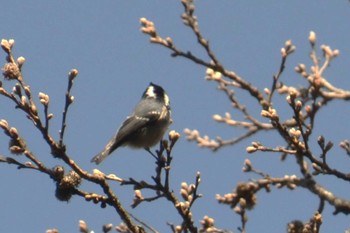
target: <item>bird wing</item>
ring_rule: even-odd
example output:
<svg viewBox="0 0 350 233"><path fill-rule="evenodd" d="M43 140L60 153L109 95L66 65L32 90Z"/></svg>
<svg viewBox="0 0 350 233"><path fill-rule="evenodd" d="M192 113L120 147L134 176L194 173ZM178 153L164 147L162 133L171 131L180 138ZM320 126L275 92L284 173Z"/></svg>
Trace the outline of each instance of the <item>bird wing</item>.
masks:
<svg viewBox="0 0 350 233"><path fill-rule="evenodd" d="M151 124L156 121L158 120L161 115L161 113L153 111L151 111L142 117L136 116L138 115L133 115L129 117L124 121L122 125L118 131L117 135L113 136L103 150L98 154L94 157L92 158L91 162L93 162L97 164L101 163L107 156L120 146L122 146L125 142L129 140L128 136L132 135L133 133L149 124Z"/></svg>
<svg viewBox="0 0 350 233"><path fill-rule="evenodd" d="M153 112L149 112L141 117L136 115L133 115L127 118L123 123L116 136L116 141L120 142L121 144L125 141L129 139L126 137L147 125L151 124L159 119L159 118L161 114L159 112L151 111Z"/></svg>

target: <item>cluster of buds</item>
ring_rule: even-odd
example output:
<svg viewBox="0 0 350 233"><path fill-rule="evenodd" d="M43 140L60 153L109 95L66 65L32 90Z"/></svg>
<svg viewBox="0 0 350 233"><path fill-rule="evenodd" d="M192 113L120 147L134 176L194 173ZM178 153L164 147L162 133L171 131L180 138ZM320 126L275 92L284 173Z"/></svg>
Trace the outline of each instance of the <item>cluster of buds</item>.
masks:
<svg viewBox="0 0 350 233"><path fill-rule="evenodd" d="M285 45L282 49L281 47L281 54L283 58L286 58L287 56L295 51L296 47L293 45L291 40L287 40L285 43Z"/></svg>
<svg viewBox="0 0 350 233"><path fill-rule="evenodd" d="M325 153L329 151L334 145L331 141L328 141L326 145L325 140L323 136L319 136L317 140L317 141L319 145L323 151ZM345 148L343 147L344 145L345 144L341 144L347 141L343 141L340 145L341 147Z"/></svg>
<svg viewBox="0 0 350 233"><path fill-rule="evenodd" d="M106 208L107 204L107 202L106 204L107 199L106 197L95 193L89 193L91 194L86 194L84 197L86 201L94 201L92 202L96 204L99 203L101 204L101 208Z"/></svg>
<svg viewBox="0 0 350 233"><path fill-rule="evenodd" d="M252 209L255 205L257 200L256 201L256 196L255 194L258 189L259 189L258 185L252 182L247 182L249 183L242 183L237 185L236 190L237 196L239 196L239 204L244 208ZM244 203L241 202L245 201L244 202Z"/></svg>
<svg viewBox="0 0 350 233"><path fill-rule="evenodd" d="M320 47L323 52L324 57L330 59L338 56L340 52L339 51L338 49L332 50L330 46L325 45L321 45L321 47Z"/></svg>
<svg viewBox="0 0 350 233"><path fill-rule="evenodd" d="M294 96L294 98L303 96L306 90L304 89L299 89L292 86L281 85L278 89L277 89L280 94L285 94Z"/></svg>
<svg viewBox="0 0 350 233"><path fill-rule="evenodd" d="M24 153L26 146L26 144L24 140L20 137L18 132L16 128L14 127L9 127L9 125L7 121L3 119L1 119L0 122L0 127L4 130L5 134L9 136L10 137L9 148L10 152L17 155L22 154Z"/></svg>
<svg viewBox="0 0 350 233"><path fill-rule="evenodd" d="M286 100L290 106L294 107L296 111L300 111L303 105L303 104L300 100L296 100L297 97L300 96L300 92L295 88L294 87L290 87L289 89L288 87L288 94L286 98Z"/></svg>
<svg viewBox="0 0 350 233"><path fill-rule="evenodd" d="M303 64L298 64L294 69L294 71L300 74L304 77L307 78L308 76L308 74L306 70L306 66Z"/></svg>
<svg viewBox="0 0 350 233"><path fill-rule="evenodd" d="M12 153L17 155L22 154L24 153L26 146L26 145L25 141L21 138L19 137L17 129L13 127L11 127L9 131L11 138L11 139L9 143L9 148L11 152Z"/></svg>
<svg viewBox="0 0 350 233"><path fill-rule="evenodd" d="M297 187L296 183L298 182L298 177L295 175L285 175L282 180L283 181L277 182L275 186L278 188L281 188L285 186L290 189L293 190Z"/></svg>
<svg viewBox="0 0 350 233"><path fill-rule="evenodd" d="M168 37L164 39L162 38L157 34L155 26L153 22L144 18L140 18L140 22L142 26L140 31L150 36L150 41L153 43L161 44L167 47L172 48L173 46L173 42L171 38L169 37Z"/></svg>
<svg viewBox="0 0 350 233"><path fill-rule="evenodd" d="M237 194L233 192L231 193L224 194L224 196L219 195L221 194L216 194L216 197L215 197L218 202L223 204L227 204L231 205L236 198L237 198Z"/></svg>
<svg viewBox="0 0 350 233"><path fill-rule="evenodd" d="M200 134L198 130L191 130L187 128L186 129L185 127L184 132L187 136L186 139L192 141L192 140L196 140L199 136L200 138Z"/></svg>
<svg viewBox="0 0 350 233"><path fill-rule="evenodd" d="M202 226L202 229L200 229L200 232L219 232L217 231L218 229L214 227L215 221L214 219L206 215L207 216L204 216L202 220L200 222Z"/></svg>
<svg viewBox="0 0 350 233"><path fill-rule="evenodd" d="M49 102L49 100L50 100L48 95L42 92L39 92L39 96L38 94L40 102L45 106L48 106Z"/></svg>
<svg viewBox="0 0 350 233"><path fill-rule="evenodd" d="M12 89L12 94L9 93L4 89L0 82L0 94L13 98L18 97L17 102L19 107L29 114L29 117L32 117L34 119L38 117L38 114L36 106L33 102L31 98L32 94L29 86L24 83L21 72L21 68L25 62L25 57L18 57L16 61L13 57L11 52L14 45L14 40L7 40L3 39L1 42L1 46L4 51L8 54L7 59L7 63L3 66L2 71L4 78L8 80L16 80L18 81Z"/></svg>
<svg viewBox="0 0 350 233"><path fill-rule="evenodd" d="M296 232L294 233L303 232L312 232L310 228L310 231L304 231L304 226L303 222L302 222L298 220L295 220L293 221L289 223L288 222L287 228L287 232L293 233Z"/></svg>
<svg viewBox="0 0 350 233"><path fill-rule="evenodd" d="M72 196L75 189L75 188L79 186L82 180L80 176L74 171L72 169L67 175L63 176L63 178L57 182L56 193L56 198L60 200L61 201L69 201Z"/></svg>
<svg viewBox="0 0 350 233"><path fill-rule="evenodd" d="M145 18L140 18L140 22L142 26L141 31L142 32L149 35L154 38L158 36L156 30L156 29L153 22L148 20Z"/></svg>
<svg viewBox="0 0 350 233"><path fill-rule="evenodd" d="M222 73L217 71L212 70L214 69L208 68L207 67L206 74L206 80L212 80L217 81L221 80L222 76Z"/></svg>
<svg viewBox="0 0 350 233"><path fill-rule="evenodd" d="M299 220L294 220L287 224L287 231L288 233L309 232L319 232L319 226L323 223L322 216L319 212L316 212L309 222L305 223Z"/></svg>
<svg viewBox="0 0 350 233"><path fill-rule="evenodd" d="M289 129L289 134L294 143L298 142L301 135L301 131L299 129L295 129L294 127Z"/></svg>
<svg viewBox="0 0 350 233"><path fill-rule="evenodd" d="M320 68L318 64L319 63L318 58L315 51L315 46L317 38L315 32L311 31L309 35L309 41L313 49L312 53L311 54L311 58L316 66L311 66L311 70L313 75L306 76L304 72L303 74L301 69L297 70L298 73L298 71L305 77L307 77L309 82L312 83L317 86L320 86L321 82L322 82L321 77L326 67L328 67L331 60L336 57L339 56L340 52L338 49L333 50L330 46L326 45L321 45L320 48L322 50L325 61L322 67Z"/></svg>
<svg viewBox="0 0 350 233"><path fill-rule="evenodd" d="M4 77L9 80L19 80L21 76L21 72L20 72L22 67L25 62L25 58L23 57L18 57L16 63L12 56L11 52L15 42L13 39L7 40L2 38L1 42L1 46L4 51L8 54L7 59L8 63L5 64L2 69Z"/></svg>
<svg viewBox="0 0 350 233"><path fill-rule="evenodd" d="M182 19L184 24L187 26L194 24L195 27L198 27L198 24L197 19L193 14L195 10L195 5L193 4L193 0L183 0L181 1L185 9L185 11L181 16Z"/></svg>
<svg viewBox="0 0 350 233"><path fill-rule="evenodd" d="M8 54L10 54L13 47L15 43L16 42L12 39L6 40L7 39L2 39L1 42L1 46L4 51Z"/></svg>
<svg viewBox="0 0 350 233"><path fill-rule="evenodd" d="M249 183L239 183L236 188L232 193L225 194L224 196L217 194L216 197L219 203L227 204L231 206L231 208L234 208L239 204L241 208L247 209L251 209L255 206L256 202L257 202L255 193L258 191L259 187L260 186L252 182L247 182Z"/></svg>
<svg viewBox="0 0 350 233"><path fill-rule="evenodd" d="M344 140L340 142L339 145L339 146L345 150L348 154L349 156L350 154L350 142L348 140Z"/></svg>
<svg viewBox="0 0 350 233"><path fill-rule="evenodd" d="M38 96L39 98L40 103L44 105L46 109L48 107L50 100L49 95L46 94L42 92L39 92ZM53 113L49 113L48 115L47 113L47 119L51 119L53 117Z"/></svg>
<svg viewBox="0 0 350 233"><path fill-rule="evenodd" d="M142 32L150 36L150 41L153 43L155 43L163 45L169 48L174 48L172 38L168 37L167 37L164 39L162 38L157 34L155 26L153 22L148 20L145 18L141 18L140 20L141 26L142 24L141 31Z"/></svg>
<svg viewBox="0 0 350 233"><path fill-rule="evenodd" d="M300 150L305 150L305 143L300 138L302 134L301 130L297 129L293 127L291 128L290 128L288 132L290 137L290 139L294 146L295 146Z"/></svg>
<svg viewBox="0 0 350 233"><path fill-rule="evenodd" d="M259 150L263 147L261 143L257 142L252 142L251 145L246 148L246 152L249 153L253 153Z"/></svg>
<svg viewBox="0 0 350 233"><path fill-rule="evenodd" d="M29 86L26 85L22 87L19 83L16 83L12 90L12 94L18 96L18 103L21 108L28 113L31 117L36 118L38 117L38 113L37 108L35 104L31 99L31 91L29 87ZM23 89L26 95L23 95L22 91ZM27 98L29 97L30 99Z"/></svg>
<svg viewBox="0 0 350 233"><path fill-rule="evenodd" d="M199 132L198 130L191 130L187 128L183 130L186 135L186 139L190 141L194 141L193 140L197 141L197 145L200 147L204 147L213 149L217 149L220 145L218 142L212 139L211 139L207 136L206 135L202 137Z"/></svg>
<svg viewBox="0 0 350 233"><path fill-rule="evenodd" d="M170 141L172 146L174 145L181 136L180 133L176 132L175 130L171 130L168 135L169 141Z"/></svg>
<svg viewBox="0 0 350 233"><path fill-rule="evenodd" d="M82 233L89 233L94 231L90 231L87 224L84 220L79 220L79 231ZM113 224L109 223L111 224L104 224L102 228L102 231L105 233L110 232L113 228Z"/></svg>
<svg viewBox="0 0 350 233"><path fill-rule="evenodd" d="M295 102L295 97L293 97L290 95L289 95L286 97L286 101L293 107L294 107L297 112L299 112L302 108L303 104L301 100L296 100Z"/></svg>
<svg viewBox="0 0 350 233"><path fill-rule="evenodd" d="M238 122L236 120L232 119L231 113L227 112L226 111L225 116L222 116L218 114L214 114L213 117L213 119L217 122L222 123L226 123L228 125L233 126L237 125ZM240 124L245 124L241 122L240 122Z"/></svg>
<svg viewBox="0 0 350 233"><path fill-rule="evenodd" d="M292 100L293 100L299 96L300 96L300 92L295 88L293 87L289 87L288 90L288 95L291 97L288 97Z"/></svg>
<svg viewBox="0 0 350 233"><path fill-rule="evenodd" d="M274 109L270 107L268 110L262 110L261 112L261 116L268 118L273 121L278 121L279 119L279 117L277 113L276 109Z"/></svg>
<svg viewBox="0 0 350 233"><path fill-rule="evenodd" d="M184 209L188 209L190 205L193 200L193 195L196 189L196 186L193 184L188 185L186 182L182 182L181 185L180 193L185 202L183 202L181 203Z"/></svg>

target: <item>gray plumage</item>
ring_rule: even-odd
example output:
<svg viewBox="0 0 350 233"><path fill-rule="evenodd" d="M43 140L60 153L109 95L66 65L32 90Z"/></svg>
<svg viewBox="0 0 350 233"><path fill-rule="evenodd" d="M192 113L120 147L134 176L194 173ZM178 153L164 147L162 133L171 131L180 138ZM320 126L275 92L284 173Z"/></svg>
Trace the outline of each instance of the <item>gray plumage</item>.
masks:
<svg viewBox="0 0 350 233"><path fill-rule="evenodd" d="M110 140L102 151L92 158L91 162L98 164L100 163L109 155L120 146L128 146L132 148L149 148L155 145L161 140L169 125L172 123L169 99L163 88L152 83L150 85L144 92L140 101L136 106L132 114L125 120L120 128L114 136Z"/></svg>

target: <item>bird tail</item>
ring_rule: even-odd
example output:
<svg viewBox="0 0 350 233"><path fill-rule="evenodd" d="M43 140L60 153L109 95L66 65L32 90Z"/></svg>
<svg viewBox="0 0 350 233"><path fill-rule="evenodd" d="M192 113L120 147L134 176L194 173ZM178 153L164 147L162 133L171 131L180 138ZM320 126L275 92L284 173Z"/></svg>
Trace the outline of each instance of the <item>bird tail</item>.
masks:
<svg viewBox="0 0 350 233"><path fill-rule="evenodd" d="M115 144L115 140L113 137L108 143L103 150L91 159L91 162L97 164L97 165L99 164L113 152L113 151L119 146Z"/></svg>
<svg viewBox="0 0 350 233"><path fill-rule="evenodd" d="M108 150L104 150L102 151L91 159L91 162L97 164L97 165L101 163L109 154L109 151Z"/></svg>

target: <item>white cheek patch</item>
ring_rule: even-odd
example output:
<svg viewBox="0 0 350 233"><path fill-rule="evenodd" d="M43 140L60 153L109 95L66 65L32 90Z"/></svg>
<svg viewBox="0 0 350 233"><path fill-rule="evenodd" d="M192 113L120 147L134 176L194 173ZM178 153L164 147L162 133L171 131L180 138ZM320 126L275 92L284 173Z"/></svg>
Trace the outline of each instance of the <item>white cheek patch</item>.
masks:
<svg viewBox="0 0 350 233"><path fill-rule="evenodd" d="M146 94L146 96L152 98L156 98L155 92L154 91L154 87L153 86L149 86L147 89Z"/></svg>
<svg viewBox="0 0 350 233"><path fill-rule="evenodd" d="M167 118L169 112L168 111L167 107L165 106L163 106L162 111L160 114L160 117L158 118L163 119Z"/></svg>
<svg viewBox="0 0 350 233"><path fill-rule="evenodd" d="M169 106L170 105L170 101L168 95L166 94L164 94L164 100L165 106Z"/></svg>

